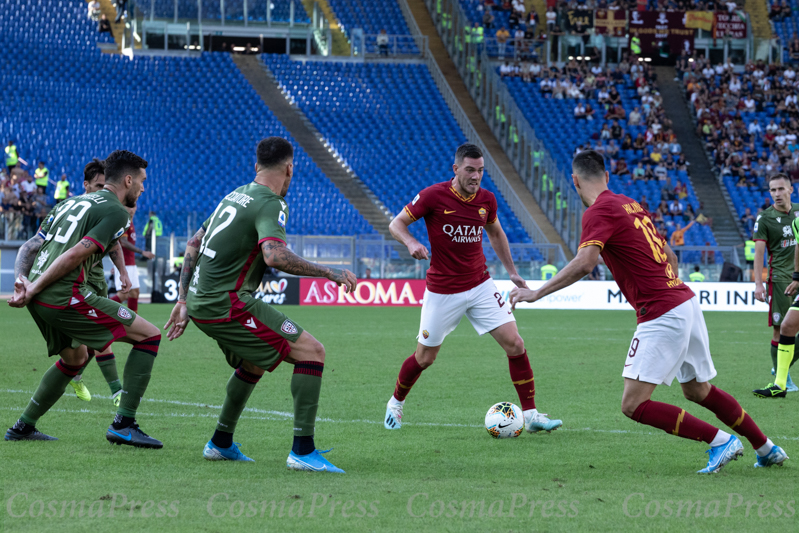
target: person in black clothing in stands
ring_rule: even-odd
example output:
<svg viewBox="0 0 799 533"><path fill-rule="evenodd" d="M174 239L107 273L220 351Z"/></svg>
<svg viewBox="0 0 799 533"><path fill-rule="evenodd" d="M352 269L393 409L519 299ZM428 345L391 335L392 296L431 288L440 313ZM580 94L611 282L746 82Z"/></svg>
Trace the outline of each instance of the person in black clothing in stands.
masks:
<svg viewBox="0 0 799 533"><path fill-rule="evenodd" d="M98 22L98 33L111 33L112 29L111 28L110 22L107 18L105 14L102 14Z"/></svg>

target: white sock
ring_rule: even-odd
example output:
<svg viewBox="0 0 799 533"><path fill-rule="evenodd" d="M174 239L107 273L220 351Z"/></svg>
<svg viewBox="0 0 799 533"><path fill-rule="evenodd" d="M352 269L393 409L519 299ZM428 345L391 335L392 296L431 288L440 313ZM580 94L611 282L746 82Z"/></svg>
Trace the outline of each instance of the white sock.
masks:
<svg viewBox="0 0 799 533"><path fill-rule="evenodd" d="M765 444L756 450L757 455L761 457L764 457L768 455L774 445L772 441L771 440L767 438L767 440Z"/></svg>
<svg viewBox="0 0 799 533"><path fill-rule="evenodd" d="M524 419L529 419L527 418L534 416L538 413L537 410L538 409L531 409L523 411L523 415Z"/></svg>
<svg viewBox="0 0 799 533"><path fill-rule="evenodd" d="M714 439L711 441L710 446L713 447L721 445L726 443L730 439L731 435L719 429Z"/></svg>
<svg viewBox="0 0 799 533"><path fill-rule="evenodd" d="M401 407L404 405L405 401L401 401L397 400L392 394L392 396L389 401L388 405L391 407Z"/></svg>

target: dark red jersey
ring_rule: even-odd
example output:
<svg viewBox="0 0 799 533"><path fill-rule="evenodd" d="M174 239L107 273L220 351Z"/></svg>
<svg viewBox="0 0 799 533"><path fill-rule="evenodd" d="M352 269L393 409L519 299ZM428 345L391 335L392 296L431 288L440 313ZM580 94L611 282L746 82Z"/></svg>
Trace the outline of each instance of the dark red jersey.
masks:
<svg viewBox="0 0 799 533"><path fill-rule="evenodd" d="M431 246L431 264L426 277L427 288L432 292L442 294L452 294L466 291L482 283L489 278L486 262L482 247L484 225L494 223L497 219L497 204L495 196L490 192L482 188L475 194L467 198L460 195L454 188L451 180L430 186L422 191L405 207L405 211L413 221L424 218Z"/></svg>
<svg viewBox="0 0 799 533"><path fill-rule="evenodd" d="M132 266L136 265L135 258L135 252L122 247L124 262L124 264ZM134 245L136 244L136 234L132 219L130 225L126 231L123 235L127 238L130 243Z"/></svg>
<svg viewBox="0 0 799 533"><path fill-rule="evenodd" d="M660 237L647 212L635 201L627 196L615 194L608 190L601 193L594 204L585 211L582 222L582 234L580 248L593 245L599 246L604 260L625 297L635 309L639 323L655 319L693 297L694 293L678 278L669 264L664 249L666 242Z"/></svg>

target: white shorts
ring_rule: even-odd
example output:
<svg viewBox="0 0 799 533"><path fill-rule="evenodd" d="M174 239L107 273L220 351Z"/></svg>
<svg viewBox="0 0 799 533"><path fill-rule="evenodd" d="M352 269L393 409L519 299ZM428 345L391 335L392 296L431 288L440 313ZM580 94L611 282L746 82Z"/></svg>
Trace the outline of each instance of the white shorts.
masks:
<svg viewBox="0 0 799 533"><path fill-rule="evenodd" d="M516 321L509 304L501 295L491 278L479 285L465 292L450 294L439 294L426 290L424 294L419 332L417 338L419 343L431 347L440 346L447 335L454 331L465 314L479 335L489 332L506 323Z"/></svg>
<svg viewBox="0 0 799 533"><path fill-rule="evenodd" d="M128 276L131 282L131 289L136 289L140 288L140 285L138 271L138 267L135 265L125 265ZM116 268L114 271L114 278L116 290L119 291L121 290L121 284L118 270Z"/></svg>
<svg viewBox="0 0 799 533"><path fill-rule="evenodd" d="M643 381L648 383L670 385L676 377L681 384L695 379L699 382L707 382L717 375L710 353L707 329L697 297L694 297L659 317L650 321L639 324L629 349L622 377Z"/></svg>

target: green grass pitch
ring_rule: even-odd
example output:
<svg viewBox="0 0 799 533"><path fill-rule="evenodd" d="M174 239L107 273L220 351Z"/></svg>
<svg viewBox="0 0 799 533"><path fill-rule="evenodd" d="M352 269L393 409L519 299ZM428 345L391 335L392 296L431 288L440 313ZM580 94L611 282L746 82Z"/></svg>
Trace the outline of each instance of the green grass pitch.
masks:
<svg viewBox="0 0 799 533"><path fill-rule="evenodd" d="M94 397L89 404L76 399L71 388L37 427L61 440L48 443L0 443L2 462L0 530L17 531L338 531L687 531L796 530L798 437L796 393L781 401L757 400L749 391L770 381L769 331L764 314L706 313L712 350L719 375L713 382L735 396L766 433L793 457L783 468L753 469L754 452L745 440L745 456L713 477L694 474L706 464L705 445L673 437L625 418L620 411L623 360L635 327L633 312L519 311L516 316L534 368L538 409L565 421L562 431L494 441L483 428L484 413L495 401L517 401L503 352L489 336L479 339L466 319L445 342L436 364L424 373L407 399L403 429L390 432L381 423L401 363L414 349L420 309L291 307L283 309L326 346L327 355L316 436L318 448L335 448L328 456L346 475L291 472L284 468L292 437L291 366L283 365L260 381L234 436L256 463L205 462L200 452L211 436L231 371L215 344L192 325L179 341L163 342L138 419L144 430L165 443L163 450L140 450L109 445L103 437L113 415L109 391L95 362L85 371L85 380ZM1 307L0 402L3 428L11 425L21 413L46 368L55 361L43 356L44 344L28 312ZM679 405L717 426L714 415L682 398L678 384L657 389L654 399ZM171 307L145 304L140 314L161 327ZM120 375L129 347L115 344Z"/></svg>

